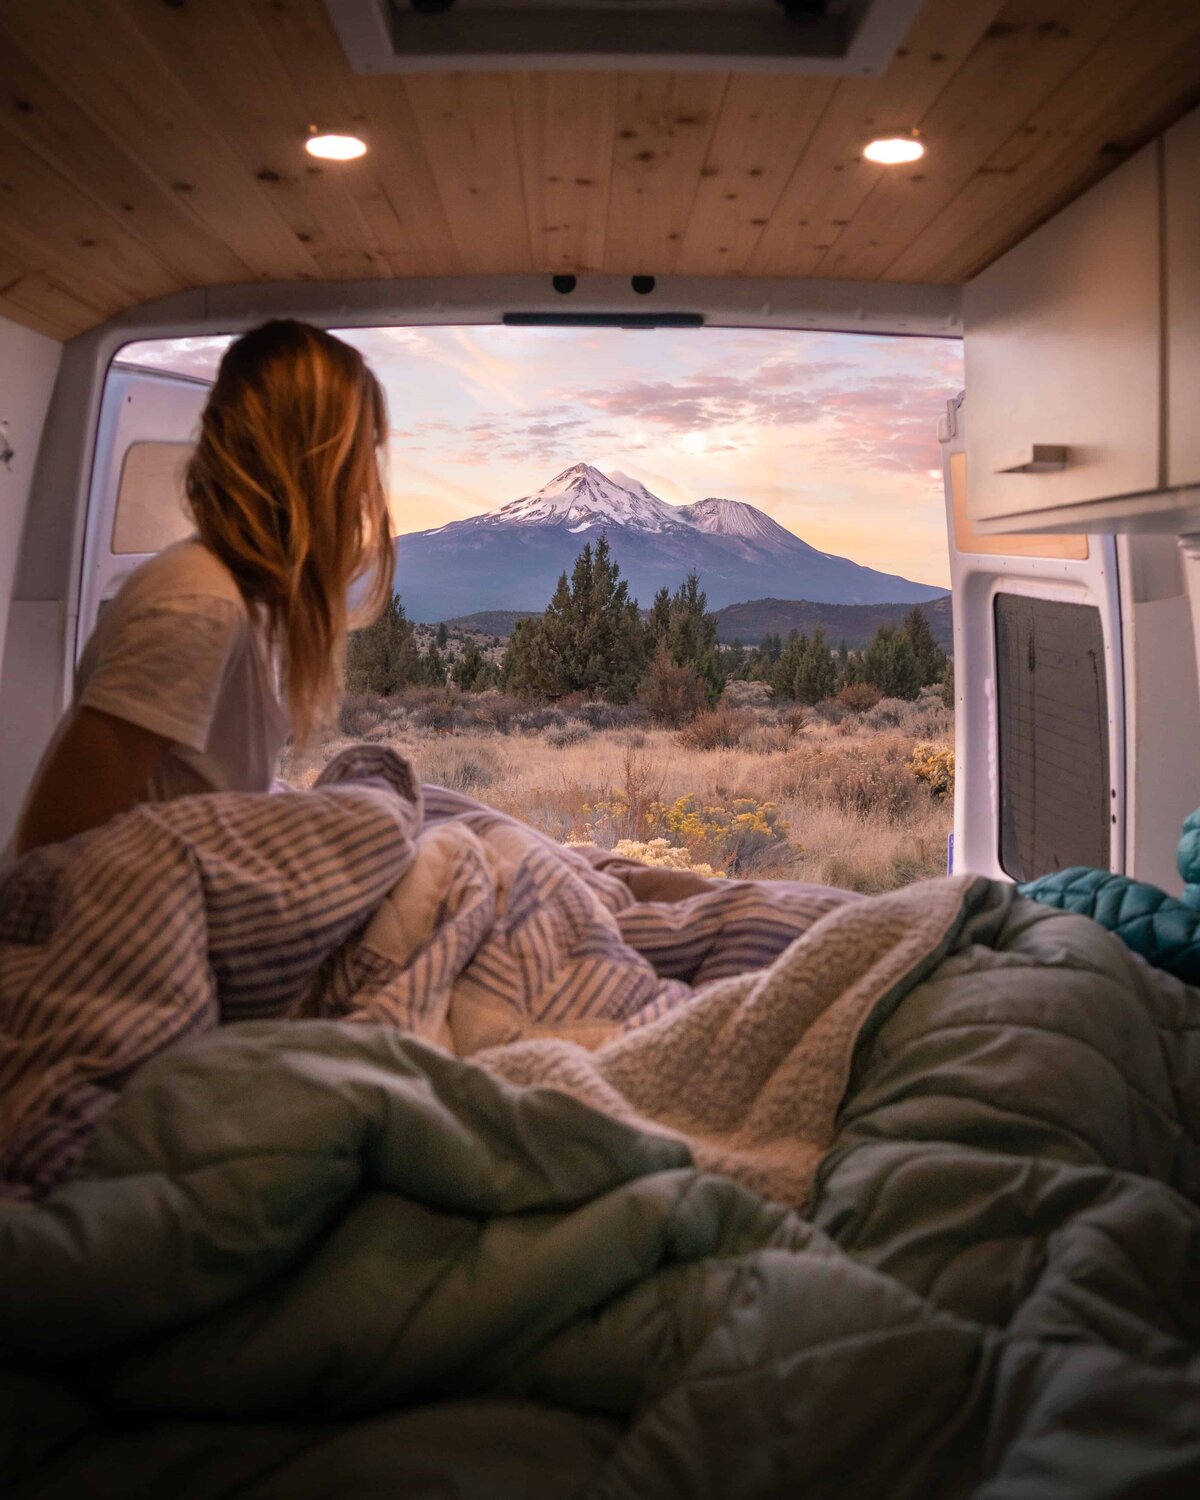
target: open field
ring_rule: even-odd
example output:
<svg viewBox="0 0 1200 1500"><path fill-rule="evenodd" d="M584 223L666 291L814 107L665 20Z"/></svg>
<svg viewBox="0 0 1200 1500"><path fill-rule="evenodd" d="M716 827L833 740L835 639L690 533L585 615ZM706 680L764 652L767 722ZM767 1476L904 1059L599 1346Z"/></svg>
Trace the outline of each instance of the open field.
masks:
<svg viewBox="0 0 1200 1500"><path fill-rule="evenodd" d="M327 759L349 743L365 741L391 745L414 760L421 779L464 791L560 839L615 847L620 841L655 842L646 858L739 876L794 877L873 893L944 872L952 812L952 715L932 688L914 703L886 699L864 713L850 712L834 702L810 710L753 701L755 684L740 684L749 702L728 701L677 731L652 725L640 710L595 702L539 707L496 693L473 695L417 688L391 699L351 697L342 710L339 730L285 761L283 775L298 786L310 785Z"/></svg>

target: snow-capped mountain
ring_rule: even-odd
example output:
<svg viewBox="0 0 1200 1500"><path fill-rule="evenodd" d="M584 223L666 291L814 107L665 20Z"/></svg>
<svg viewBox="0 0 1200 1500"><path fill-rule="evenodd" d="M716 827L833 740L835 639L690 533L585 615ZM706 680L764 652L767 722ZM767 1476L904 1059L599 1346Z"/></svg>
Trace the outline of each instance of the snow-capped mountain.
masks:
<svg viewBox="0 0 1200 1500"><path fill-rule="evenodd" d="M570 569L583 545L605 535L634 596L645 606L663 584L674 590L692 569L698 571L711 608L767 596L831 603L912 603L940 597L944 590L866 568L847 559L818 551L751 504L715 496L684 506L669 505L639 481L616 470L606 474L584 462L568 467L536 492L478 516L397 538L396 586L412 619L433 621L490 609L541 610L548 600L561 573Z"/></svg>
<svg viewBox="0 0 1200 1500"><path fill-rule="evenodd" d="M719 497L711 497L692 504L679 507L676 513L705 533L739 538L769 546L791 547L800 540L762 511L747 503Z"/></svg>
<svg viewBox="0 0 1200 1500"><path fill-rule="evenodd" d="M533 494L517 500L475 519L482 526L564 524L575 532L604 528L609 522L637 531L651 533L680 528L679 510L655 496L640 482L618 472L607 476L593 466L581 462L566 469Z"/></svg>

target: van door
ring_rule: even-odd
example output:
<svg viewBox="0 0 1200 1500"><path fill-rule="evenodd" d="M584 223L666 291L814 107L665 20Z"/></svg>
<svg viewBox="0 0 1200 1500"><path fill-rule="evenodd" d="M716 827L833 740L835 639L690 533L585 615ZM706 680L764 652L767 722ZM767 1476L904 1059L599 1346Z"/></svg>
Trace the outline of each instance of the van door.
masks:
<svg viewBox="0 0 1200 1500"><path fill-rule="evenodd" d="M962 395L948 404L941 431L952 585L956 726L956 794L951 869L1022 881L1075 864L1122 871L1125 867L1125 715L1120 600L1115 538L1101 535L981 535L967 517L966 403Z"/></svg>
<svg viewBox="0 0 1200 1500"><path fill-rule="evenodd" d="M191 531L181 503L181 471L210 387L207 381L114 362L109 369L97 418L94 445L80 433L81 454L64 444L41 452L38 484L56 487L57 515L53 523L29 512L5 642L3 669L3 710L0 714L0 849L6 844L27 788L54 727L71 698L76 663L102 609L128 572L163 546ZM71 413L87 404L89 371L81 364L67 370L53 398ZM50 533L53 525L68 525L71 541ZM77 558L68 564L63 554L74 550L73 535L80 535ZM73 531L77 514L84 518L81 534Z"/></svg>
<svg viewBox="0 0 1200 1500"><path fill-rule="evenodd" d="M77 616L71 638L73 651L68 680L106 602L113 597L130 571L165 546L190 534L193 528L184 508L183 475L211 384L205 380L114 362L107 378L98 429L89 499Z"/></svg>

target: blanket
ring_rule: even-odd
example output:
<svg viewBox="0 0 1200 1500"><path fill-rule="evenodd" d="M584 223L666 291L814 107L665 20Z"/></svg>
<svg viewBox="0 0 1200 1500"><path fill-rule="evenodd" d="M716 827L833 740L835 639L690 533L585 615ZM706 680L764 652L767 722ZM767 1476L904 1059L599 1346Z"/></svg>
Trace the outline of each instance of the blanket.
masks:
<svg viewBox="0 0 1200 1500"><path fill-rule="evenodd" d="M426 826L411 867L387 896L360 939L347 946L317 1008L321 1014L392 1021L524 1087L553 1087L632 1124L669 1132L686 1143L697 1166L730 1174L766 1195L801 1206L833 1130L858 1030L874 1006L935 964L959 920L967 878L912 887L865 905L846 892L745 882L707 882L698 893L673 902L637 900L611 864L598 868L522 825L464 797L427 788Z"/></svg>
<svg viewBox="0 0 1200 1500"><path fill-rule="evenodd" d="M96 1123L136 1068L165 1047L220 1023L284 1016L386 1022L480 1063L515 1084L558 1088L621 1119L667 1132L688 1145L696 1163L799 1206L832 1134L859 1026L877 1002L935 962L958 919L963 882L912 888L865 908L850 894L810 887L732 882L690 883L680 900L641 900L649 873L564 848L512 819L438 788L418 789L408 764L387 750L361 746L335 760L313 793L207 796L147 808L20 863L0 893L0 1124L0 1163L11 1187L42 1194L69 1174Z"/></svg>
<svg viewBox="0 0 1200 1500"><path fill-rule="evenodd" d="M308 800L210 799L136 816L125 832L166 853L152 882L93 837L27 865L1 895L0 1003L7 1046L21 1046L35 1126L4 1163L32 1200L0 1210L0 1489L19 1500L166 1494L185 1500L301 1500L334 1494L755 1500L794 1494L885 1500L1164 1500L1200 1489L1200 996L1084 917L1034 905L1006 885L960 878L861 901L816 889L690 885L570 850L554 856L561 895L543 902L545 842L436 789L419 795L405 767L364 751ZM298 861L260 823L319 811L320 831ZM121 926L132 892L141 926Z"/></svg>
<svg viewBox="0 0 1200 1500"><path fill-rule="evenodd" d="M320 964L362 924L411 863L421 804L410 769L398 756L378 755L333 763L316 792L268 796L217 794L141 806L101 828L28 854L0 880L0 1197L44 1192L69 1174L99 1120L137 1066L185 1036L231 1021L288 1013L296 1007Z"/></svg>
<svg viewBox="0 0 1200 1500"><path fill-rule="evenodd" d="M940 962L881 999L861 1030L846 1095L805 1216L696 1167L675 1135L619 1122L555 1089L521 1088L390 1025L312 1019L235 1025L188 1038L140 1068L101 1123L78 1173L38 1205L0 1215L0 1486L16 1500L172 1494L178 1500L293 1500L336 1495L572 1496L584 1500L758 1500L796 1494L869 1500L1169 1500L1200 1484L1200 1019L1195 992L1144 965L1095 924L1022 901L1010 888L981 882L957 888L960 909Z"/></svg>

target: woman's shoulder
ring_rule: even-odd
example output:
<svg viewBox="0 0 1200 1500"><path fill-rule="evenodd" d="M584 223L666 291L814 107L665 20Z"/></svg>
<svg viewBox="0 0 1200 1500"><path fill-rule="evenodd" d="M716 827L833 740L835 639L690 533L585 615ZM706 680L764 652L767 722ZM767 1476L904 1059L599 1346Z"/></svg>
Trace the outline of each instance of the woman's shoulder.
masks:
<svg viewBox="0 0 1200 1500"><path fill-rule="evenodd" d="M235 580L226 565L197 538L188 538L170 545L135 569L123 585L118 598L122 611L160 608L185 610L212 606L224 612L223 606L234 606L239 613L245 613L245 605Z"/></svg>

